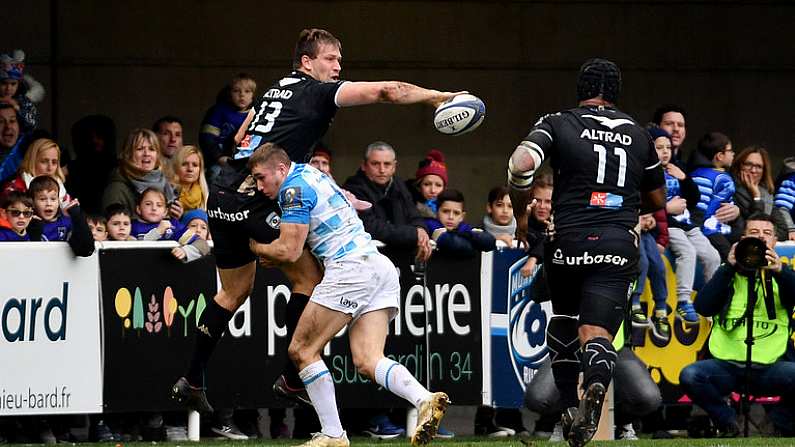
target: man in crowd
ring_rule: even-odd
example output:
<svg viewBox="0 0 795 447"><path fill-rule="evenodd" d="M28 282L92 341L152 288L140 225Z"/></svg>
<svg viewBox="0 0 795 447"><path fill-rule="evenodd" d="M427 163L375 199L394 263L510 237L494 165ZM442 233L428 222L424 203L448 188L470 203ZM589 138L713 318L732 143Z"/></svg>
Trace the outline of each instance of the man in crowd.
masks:
<svg viewBox="0 0 795 447"><path fill-rule="evenodd" d="M714 319L708 347L713 358L695 362L682 370L679 377L681 385L692 400L706 411L716 426L719 437L736 437L739 433L737 416L724 398L732 392L749 392L753 395L771 395L782 396L783 411L777 415L789 414L784 417L770 417L782 436L793 436L792 412L795 395L795 363L783 359L790 340L790 316L795 305L795 273L790 266L784 265L775 250L776 239L774 222L771 216L759 213L748 217L742 238L760 238L766 247L764 255L765 266L758 269L743 269L743 263L738 262L737 243L732 246L726 263L719 267L709 282L703 286L695 303L696 312ZM747 312L749 300L749 280L756 291L756 302L753 308L753 341L751 359L751 371L746 371Z"/></svg>
<svg viewBox="0 0 795 447"><path fill-rule="evenodd" d="M208 203L209 222L215 245L214 250L221 287L197 323L195 348L188 372L173 387L172 394L175 399L199 410L212 411L204 392L204 373L210 357L234 313L247 298L253 286L257 257L249 250L249 238L265 244L279 237L279 204L257 192L256 184L247 166L247 159L262 144L272 142L284 148L292 160L303 161L328 128L338 108L378 103L409 104L423 103L435 107L456 94L437 91L398 81L366 82L348 82L340 80L341 42L329 32L321 29L305 29L300 34L294 51L293 72L275 81L255 103L235 138L238 144L234 158L221 172L212 187ZM292 292L286 310L287 338L292 338L300 315L321 276L317 261L305 250L296 261L278 265L292 283ZM309 403L303 383L292 364L288 364L284 373L273 387L277 393Z"/></svg>
<svg viewBox="0 0 795 447"><path fill-rule="evenodd" d="M400 286L397 273L391 261L379 252L352 205L331 179L309 165L292 163L286 152L277 146L267 144L257 149L248 162L259 191L276 200L283 211L279 238L268 245L251 241L251 250L259 256L278 262L294 262L301 256L306 242L312 252L324 265L323 280L316 286L299 322L288 351L299 372L321 424L321 431L303 446L310 447L347 447L349 442L340 422L336 401L333 380L320 354L325 345L347 325L354 364L359 371L389 391L407 400L419 410L418 424L412 439L412 446L425 445L433 439L449 402L446 393L432 393L422 386L404 366L384 356L383 351L390 321L397 315L400 305Z"/></svg>
<svg viewBox="0 0 795 447"><path fill-rule="evenodd" d="M390 144L382 141L376 141L367 146L361 166L355 175L346 180L344 187L360 199L373 203L373 208L363 212L360 216L364 223L365 229L375 239L385 244L385 252L400 265L404 261L411 261L416 249L417 257L426 260L431 254L429 238L424 222L415 205L404 181L395 175L397 165L396 152Z"/></svg>
<svg viewBox="0 0 795 447"><path fill-rule="evenodd" d="M647 132L630 117L615 108L621 86L621 73L614 63L604 59L590 59L582 65L577 82L578 107L542 117L511 155L508 168L517 223L526 225L528 192L535 171L548 155L551 159L555 187L553 192L555 235L547 242L544 255L546 272L555 315L546 329L555 380L565 411L562 418L563 432L571 446L582 446L591 440L597 429L606 390L612 378L617 356L611 343L625 315L629 291L638 274L638 214L642 202L647 212L662 208L665 203L664 179L657 155ZM582 369L584 395L577 408L577 377ZM525 228L518 228L519 237L524 237Z"/></svg>
<svg viewBox="0 0 795 447"><path fill-rule="evenodd" d="M156 134L160 144L161 151L160 155L161 159L161 163L164 167L168 175L174 172L173 169L175 168L172 164L173 158L177 151L183 147L183 127L182 122L179 118L172 116L165 116L158 119L152 126L152 131Z"/></svg>

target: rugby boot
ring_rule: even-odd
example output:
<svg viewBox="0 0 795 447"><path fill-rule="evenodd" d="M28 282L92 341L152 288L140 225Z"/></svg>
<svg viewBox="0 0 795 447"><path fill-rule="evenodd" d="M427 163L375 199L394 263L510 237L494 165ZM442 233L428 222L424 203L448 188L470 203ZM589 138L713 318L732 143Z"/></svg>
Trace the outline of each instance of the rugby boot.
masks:
<svg viewBox="0 0 795 447"><path fill-rule="evenodd" d="M181 377L173 386L171 392L171 398L189 408L193 409L200 412L212 412L214 411L207 399L204 388L192 386L185 377Z"/></svg>
<svg viewBox="0 0 795 447"><path fill-rule="evenodd" d="M415 447L426 445L435 437L442 419L450 402L447 394L441 392L431 393L431 396L421 404L419 411L417 427L411 439L411 445Z"/></svg>
<svg viewBox="0 0 795 447"><path fill-rule="evenodd" d="M577 414L573 421L572 427L567 436L568 443L572 447L582 447L592 439L598 428L602 407L606 392L604 386L598 382L593 382L586 390L581 400Z"/></svg>

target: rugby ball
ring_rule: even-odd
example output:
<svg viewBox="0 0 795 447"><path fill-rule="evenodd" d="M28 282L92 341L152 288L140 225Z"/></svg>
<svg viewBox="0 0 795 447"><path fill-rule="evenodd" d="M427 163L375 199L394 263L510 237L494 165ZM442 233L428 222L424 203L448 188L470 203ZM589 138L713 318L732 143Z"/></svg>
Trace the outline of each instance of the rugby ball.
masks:
<svg viewBox="0 0 795 447"><path fill-rule="evenodd" d="M485 105L482 100L475 96L470 94L462 94L456 96L442 104L434 111L434 126L441 133L449 135L461 135L475 130L483 121L485 117Z"/></svg>

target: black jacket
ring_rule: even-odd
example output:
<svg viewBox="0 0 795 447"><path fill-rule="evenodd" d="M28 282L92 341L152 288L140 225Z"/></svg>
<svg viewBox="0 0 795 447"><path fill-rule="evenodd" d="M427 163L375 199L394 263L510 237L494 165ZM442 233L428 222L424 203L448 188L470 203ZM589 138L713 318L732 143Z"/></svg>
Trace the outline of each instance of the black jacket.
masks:
<svg viewBox="0 0 795 447"><path fill-rule="evenodd" d="M417 244L417 228L427 229L404 182L395 175L387 187L382 187L369 180L360 168L356 174L345 181L343 188L351 192L359 199L371 202L373 207L358 214L364 224L364 228L374 239L382 242L389 248L415 249Z"/></svg>

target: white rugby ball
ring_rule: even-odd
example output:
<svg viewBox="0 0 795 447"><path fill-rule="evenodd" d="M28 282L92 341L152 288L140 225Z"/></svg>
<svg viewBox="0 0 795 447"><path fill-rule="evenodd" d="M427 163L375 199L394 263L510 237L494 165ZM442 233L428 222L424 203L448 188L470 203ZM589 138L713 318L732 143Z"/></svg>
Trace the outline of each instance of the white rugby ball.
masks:
<svg viewBox="0 0 795 447"><path fill-rule="evenodd" d="M475 96L470 94L462 94L456 96L439 106L434 113L434 126L441 133L449 135L461 135L475 130L483 121L485 117L485 105L482 100Z"/></svg>

